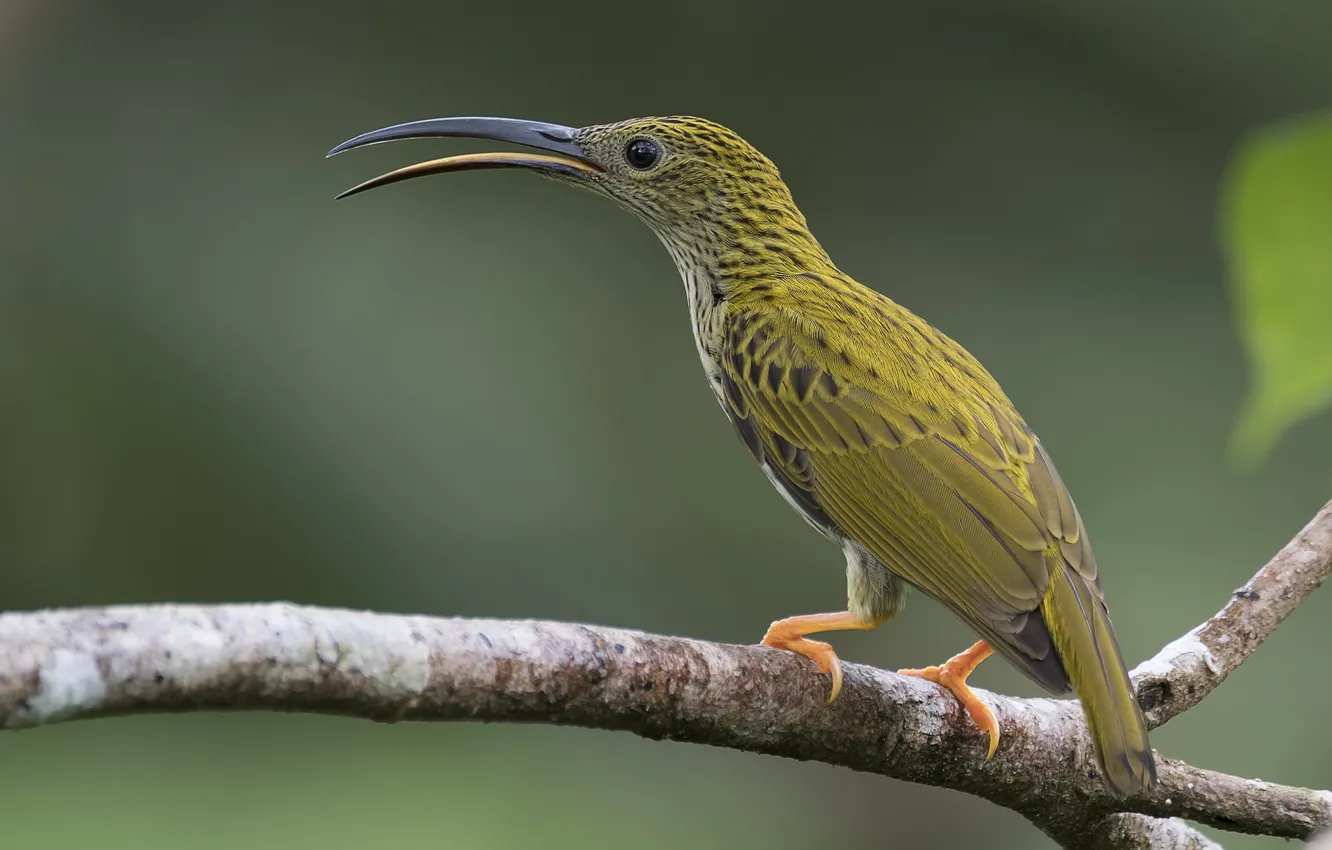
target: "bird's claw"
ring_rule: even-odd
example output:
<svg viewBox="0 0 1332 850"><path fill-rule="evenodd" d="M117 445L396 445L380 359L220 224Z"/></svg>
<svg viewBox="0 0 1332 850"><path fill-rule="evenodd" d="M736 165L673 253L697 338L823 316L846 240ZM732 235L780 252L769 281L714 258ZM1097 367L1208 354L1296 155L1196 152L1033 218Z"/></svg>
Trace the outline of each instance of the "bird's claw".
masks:
<svg viewBox="0 0 1332 850"><path fill-rule="evenodd" d="M781 634L775 634L771 628L760 643L765 646L791 651L804 656L813 661L822 672L831 676L832 682L829 704L837 699L843 684L843 670L842 665L832 646L825 642L812 640L802 637L793 637Z"/></svg>
<svg viewBox="0 0 1332 850"><path fill-rule="evenodd" d="M897 671L901 675L920 678L934 683L950 691L957 698L975 726L988 735L987 761L992 758L997 749L1000 737L999 725L992 711L970 688L966 683L966 678L974 667L974 664L966 665L961 664L955 665L950 661L941 666L933 666L921 669L904 669Z"/></svg>

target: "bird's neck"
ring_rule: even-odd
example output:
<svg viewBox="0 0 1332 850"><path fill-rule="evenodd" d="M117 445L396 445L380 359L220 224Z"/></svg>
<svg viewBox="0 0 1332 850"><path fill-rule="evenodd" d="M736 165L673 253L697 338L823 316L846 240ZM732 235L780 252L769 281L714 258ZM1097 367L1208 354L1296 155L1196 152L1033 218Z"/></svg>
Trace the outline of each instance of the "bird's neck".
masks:
<svg viewBox="0 0 1332 850"><path fill-rule="evenodd" d="M654 229L672 257L688 289L717 302L745 295L755 286L803 273L825 274L836 271L831 259L810 231L805 219L788 196L732 199L717 209L701 211L688 228Z"/></svg>
<svg viewBox="0 0 1332 850"><path fill-rule="evenodd" d="M740 215L700 220L704 232L685 234L657 231L680 273L685 287L696 344L706 372L714 379L720 375L719 351L725 330L726 302L749 300L770 289L774 282L809 273L836 272L831 260L810 232L802 216L792 203L789 207L763 208Z"/></svg>
<svg viewBox="0 0 1332 850"><path fill-rule="evenodd" d="M779 184L781 190L760 192L732 198L731 205L715 222L715 231L720 238L715 241L716 271L724 291L740 295L755 283L807 272L823 273L833 268L832 261L812 234L804 217L784 187Z"/></svg>

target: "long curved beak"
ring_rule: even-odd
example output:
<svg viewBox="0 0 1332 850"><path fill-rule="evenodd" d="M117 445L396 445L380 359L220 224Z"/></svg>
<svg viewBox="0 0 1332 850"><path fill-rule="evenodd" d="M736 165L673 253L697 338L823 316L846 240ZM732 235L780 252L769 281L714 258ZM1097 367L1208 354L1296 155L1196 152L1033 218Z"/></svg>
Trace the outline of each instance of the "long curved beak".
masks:
<svg viewBox="0 0 1332 850"><path fill-rule="evenodd" d="M458 155L407 166L366 181L338 195L338 200L371 189L417 177L448 172L496 168L521 167L568 177L586 177L604 173L603 169L588 159L574 140L577 130L566 126L519 119L487 117L457 117L422 120L391 126L360 135L334 147L326 156L330 157L351 149L397 140L448 137L475 138L512 143L550 152L559 156L520 152L500 152Z"/></svg>

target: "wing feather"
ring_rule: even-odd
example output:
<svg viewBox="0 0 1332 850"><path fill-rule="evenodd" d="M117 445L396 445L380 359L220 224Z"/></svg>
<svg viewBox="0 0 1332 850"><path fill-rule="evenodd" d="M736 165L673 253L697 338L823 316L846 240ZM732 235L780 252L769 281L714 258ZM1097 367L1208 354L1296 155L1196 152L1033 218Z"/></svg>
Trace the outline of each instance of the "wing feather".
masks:
<svg viewBox="0 0 1332 850"><path fill-rule="evenodd" d="M1054 691L1068 690L1068 678L1055 653L1040 609L1051 583L1051 558L1062 558L1099 593L1095 564L1074 505L1047 455L995 384L987 394L952 393L944 404L893 391L886 381L866 380L845 351L836 357L822 340L775 313L752 313L732 324L721 360L726 374L725 396L731 416L752 430L758 458L805 512L825 517L830 528L855 540L895 573L950 608L1026 674Z"/></svg>

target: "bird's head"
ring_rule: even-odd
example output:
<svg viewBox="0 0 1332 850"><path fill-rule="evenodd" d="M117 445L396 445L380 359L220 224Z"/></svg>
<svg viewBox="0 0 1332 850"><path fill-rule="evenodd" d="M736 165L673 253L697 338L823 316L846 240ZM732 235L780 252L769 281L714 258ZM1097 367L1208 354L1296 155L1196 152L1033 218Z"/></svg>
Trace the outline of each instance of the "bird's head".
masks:
<svg viewBox="0 0 1332 850"><path fill-rule="evenodd" d="M726 265L728 255L755 257L776 245L778 261L795 250L826 257L814 241L774 163L736 133L716 123L694 117L654 117L576 128L521 119L465 117L432 119L396 125L357 136L330 150L329 156L351 149L394 140L447 137L477 138L512 143L541 151L465 154L428 161L392 171L347 190L339 198L419 176L478 169L523 168L605 195L640 217L655 231L678 261Z"/></svg>

